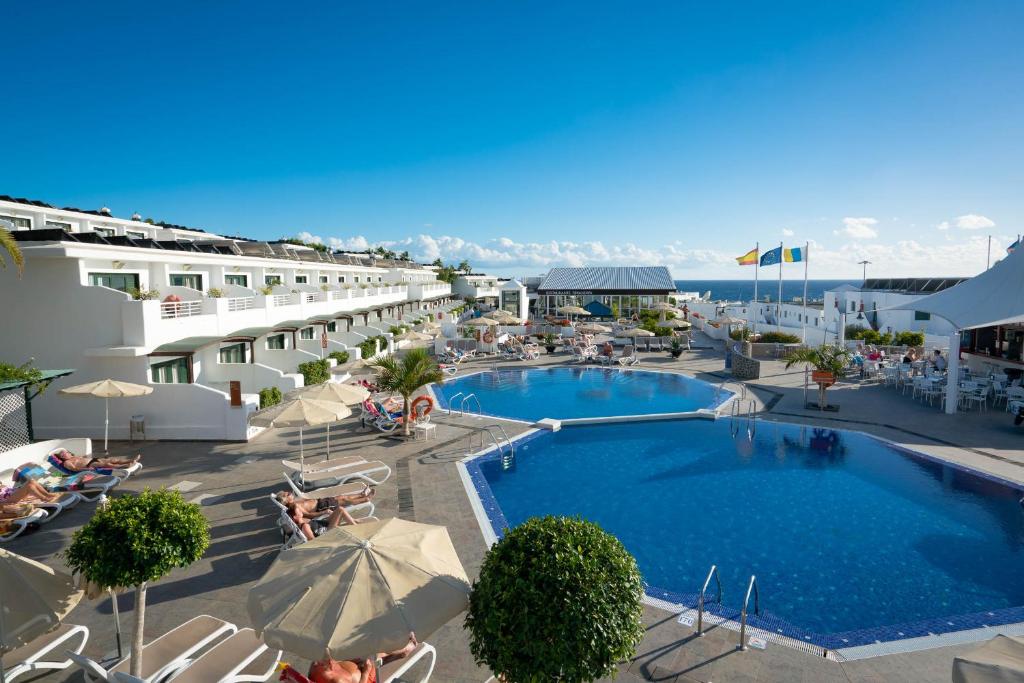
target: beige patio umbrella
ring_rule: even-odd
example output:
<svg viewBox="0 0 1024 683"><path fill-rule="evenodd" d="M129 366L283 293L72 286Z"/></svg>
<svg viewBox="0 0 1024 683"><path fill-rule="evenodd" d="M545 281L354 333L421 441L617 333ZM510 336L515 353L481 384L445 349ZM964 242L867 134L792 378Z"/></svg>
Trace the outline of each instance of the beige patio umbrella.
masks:
<svg viewBox="0 0 1024 683"><path fill-rule="evenodd" d="M629 328L621 330L615 333L615 336L620 338L627 337L651 337L655 336L653 332L637 327L633 328Z"/></svg>
<svg viewBox="0 0 1024 683"><path fill-rule="evenodd" d="M280 555L248 595L248 608L251 624L267 645L310 659L359 659L405 646L411 630L422 640L467 608L470 584L445 527L392 519L335 528Z"/></svg>
<svg viewBox="0 0 1024 683"><path fill-rule="evenodd" d="M314 399L301 396L251 414L249 421L250 425L271 428L298 427L300 438L300 467L304 470L303 428L338 421L352 414L350 409L342 403Z"/></svg>
<svg viewBox="0 0 1024 683"><path fill-rule="evenodd" d="M342 404L347 406L360 404L370 397L370 392L362 386L332 382L326 382L321 384L301 390L300 396L310 399ZM326 460L330 460L330 421L326 425Z"/></svg>
<svg viewBox="0 0 1024 683"><path fill-rule="evenodd" d="M669 320L658 324L662 326L675 329L688 329L692 327L691 323L681 319L676 318L676 319Z"/></svg>
<svg viewBox="0 0 1024 683"><path fill-rule="evenodd" d="M411 330L399 336L398 339L406 341L431 341L435 336L425 333Z"/></svg>
<svg viewBox="0 0 1024 683"><path fill-rule="evenodd" d="M596 323L585 323L580 325L577 325L575 329L580 332L594 334L611 332L611 328L607 326Z"/></svg>
<svg viewBox="0 0 1024 683"><path fill-rule="evenodd" d="M59 393L64 395L94 397L105 398L104 452L106 453L108 449L109 415L109 398L135 397L147 395L152 393L154 387L125 382L111 379L103 380L77 385L60 390Z"/></svg>
<svg viewBox="0 0 1024 683"><path fill-rule="evenodd" d="M667 302L657 302L648 308L648 310L660 311L659 320L659 324L666 322L666 312L675 311L675 307Z"/></svg>
<svg viewBox="0 0 1024 683"><path fill-rule="evenodd" d="M78 603L84 594L76 587L73 577L34 560L0 549L0 653L20 647L57 626ZM0 659L0 683L7 680Z"/></svg>
<svg viewBox="0 0 1024 683"><path fill-rule="evenodd" d="M497 326L501 324L499 321L488 317L473 318L463 324L467 326L477 326L481 327L490 326Z"/></svg>

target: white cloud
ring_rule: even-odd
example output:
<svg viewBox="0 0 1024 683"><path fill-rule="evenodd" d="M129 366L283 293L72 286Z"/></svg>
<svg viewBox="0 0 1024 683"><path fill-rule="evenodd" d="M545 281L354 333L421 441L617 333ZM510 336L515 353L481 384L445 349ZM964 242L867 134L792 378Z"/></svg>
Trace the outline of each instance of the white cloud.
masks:
<svg viewBox="0 0 1024 683"><path fill-rule="evenodd" d="M791 237L795 235L795 233L793 230L786 228L785 227L782 231L782 235L786 237Z"/></svg>
<svg viewBox="0 0 1024 683"><path fill-rule="evenodd" d="M948 231L951 226L949 222L950 221L943 221L936 226L938 230L943 231Z"/></svg>
<svg viewBox="0 0 1024 683"><path fill-rule="evenodd" d="M974 230L995 227L995 222L985 216L976 214L967 214L956 218L956 226L961 229L970 230Z"/></svg>
<svg viewBox="0 0 1024 683"><path fill-rule="evenodd" d="M878 237L878 232L874 227L877 223L876 219L869 217L845 217L843 220L844 228L839 231L835 231L835 234L845 236L854 239L873 239Z"/></svg>

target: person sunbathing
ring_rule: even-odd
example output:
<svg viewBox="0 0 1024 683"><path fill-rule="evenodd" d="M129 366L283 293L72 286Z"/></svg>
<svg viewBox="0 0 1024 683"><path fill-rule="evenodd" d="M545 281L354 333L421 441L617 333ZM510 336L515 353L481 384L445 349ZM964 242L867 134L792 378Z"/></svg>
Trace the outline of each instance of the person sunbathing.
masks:
<svg viewBox="0 0 1024 683"><path fill-rule="evenodd" d="M13 487L0 484L0 504L12 504L22 502L32 503L41 502L53 502L59 499L62 494L58 493L51 493L37 482L33 480L28 480L19 486Z"/></svg>
<svg viewBox="0 0 1024 683"><path fill-rule="evenodd" d="M355 524L359 523L346 511L345 506L369 501L374 496L374 490L367 486L362 493L351 496L342 496L312 499L298 498L288 492L279 492L278 497L287 508L290 517L308 540L312 540L325 532L342 524ZM332 513L325 519L321 516L328 511Z"/></svg>
<svg viewBox="0 0 1024 683"><path fill-rule="evenodd" d="M125 469L133 466L141 460L141 454L137 454L134 458L91 457L77 456L64 449L54 453L61 461L63 468L71 472L75 473L101 469Z"/></svg>
<svg viewBox="0 0 1024 683"><path fill-rule="evenodd" d="M8 504L0 505L0 520L9 520L22 518L32 514L36 507L29 503L18 503L16 504Z"/></svg>
<svg viewBox="0 0 1024 683"><path fill-rule="evenodd" d="M334 660L329 657L312 663L310 667L308 677L314 683L376 683L376 667L407 657L419 644L414 633L410 632L408 642L403 648L390 652L381 652L376 655L377 663L369 659L361 660Z"/></svg>

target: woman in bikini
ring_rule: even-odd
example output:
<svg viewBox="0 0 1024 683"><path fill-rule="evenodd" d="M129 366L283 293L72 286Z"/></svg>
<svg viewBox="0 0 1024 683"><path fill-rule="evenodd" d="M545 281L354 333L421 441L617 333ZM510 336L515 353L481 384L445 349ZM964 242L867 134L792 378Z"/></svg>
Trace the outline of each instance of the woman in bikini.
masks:
<svg viewBox="0 0 1024 683"><path fill-rule="evenodd" d="M376 683L376 667L407 657L417 647L418 643L414 633L410 632L408 642L403 648L390 652L382 652L377 654L377 663L370 659L360 660L336 660L328 658L315 662L311 665L308 676L313 683Z"/></svg>
<svg viewBox="0 0 1024 683"><path fill-rule="evenodd" d="M16 487L12 487L0 484L0 505L13 504L23 502L29 503L44 502L53 502L61 497L62 493L50 493L42 486L33 480L28 480Z"/></svg>

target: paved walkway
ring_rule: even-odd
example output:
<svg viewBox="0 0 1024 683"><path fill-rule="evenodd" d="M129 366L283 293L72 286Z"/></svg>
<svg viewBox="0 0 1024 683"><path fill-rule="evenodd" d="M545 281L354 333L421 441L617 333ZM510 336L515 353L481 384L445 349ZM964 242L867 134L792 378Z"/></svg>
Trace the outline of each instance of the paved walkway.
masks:
<svg viewBox="0 0 1024 683"><path fill-rule="evenodd" d="M154 637L197 614L206 613L247 626L246 593L277 555L280 538L268 495L282 487L280 459L298 456L298 432L272 429L248 444L180 442L112 443L112 454L142 453L146 468L122 487L128 491L175 485L187 490L185 496L200 503L211 523L212 545L200 562L150 586L146 627L147 637ZM719 626L700 639L667 612L646 607L648 631L636 659L623 665L618 681L776 681L780 683L846 681L915 683L948 680L953 656L970 646L959 646L839 663L770 643L767 650L736 651L736 633ZM946 416L882 386L846 383L829 392L842 411L828 420L803 409L802 371L785 371L779 363L767 363L764 379L747 384L764 418L860 429L1024 482L1024 450L1006 412ZM380 517L394 516L447 526L469 576L475 577L486 549L454 464L465 454L469 433L478 420L435 415L437 441L405 443L360 429L354 420L331 429L332 451L385 461L395 472L379 489L376 501ZM6 545L11 550L59 566L72 532L87 520L93 507L84 502L33 534ZM490 674L474 664L458 618L430 638L440 656L433 680L456 683L483 682ZM71 614L70 621L88 626L93 632L86 653L99 658L115 646L110 599L83 603ZM721 353L700 349L675 362L665 354L644 354L641 367L683 372L718 383L724 378ZM307 457L324 457L324 430L305 430ZM122 595L119 602L126 641L131 622L132 595ZM79 673L62 672L28 680L52 681L81 680ZM533 364L562 363L565 356L543 357ZM512 434L522 432L523 424L505 423ZM483 360L469 363L488 368L493 361Z"/></svg>

